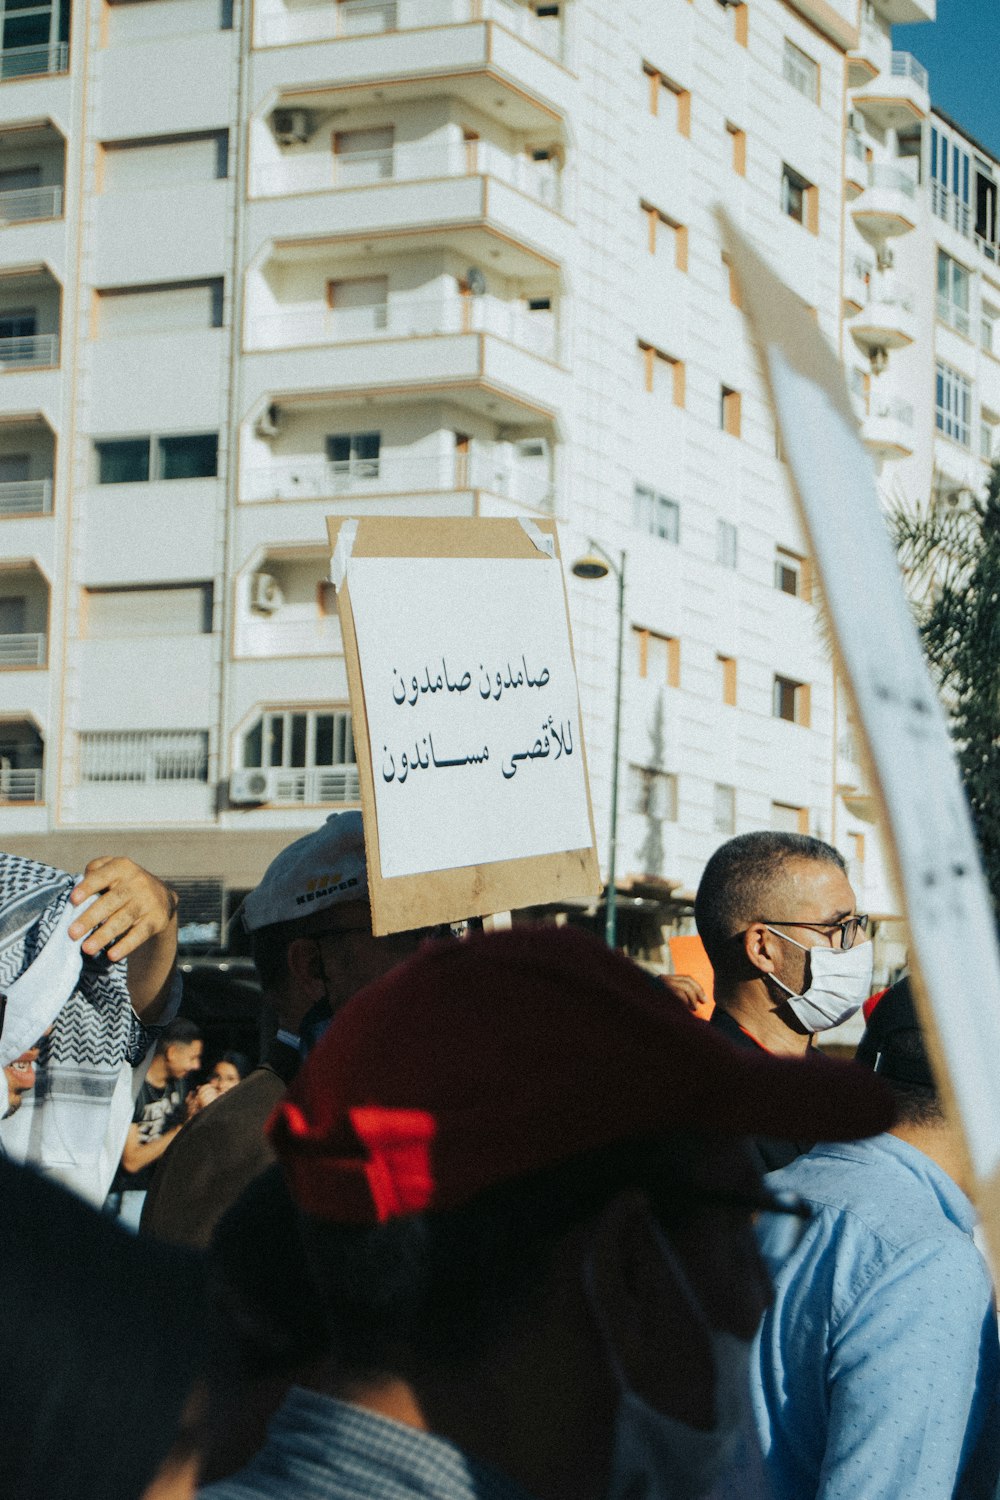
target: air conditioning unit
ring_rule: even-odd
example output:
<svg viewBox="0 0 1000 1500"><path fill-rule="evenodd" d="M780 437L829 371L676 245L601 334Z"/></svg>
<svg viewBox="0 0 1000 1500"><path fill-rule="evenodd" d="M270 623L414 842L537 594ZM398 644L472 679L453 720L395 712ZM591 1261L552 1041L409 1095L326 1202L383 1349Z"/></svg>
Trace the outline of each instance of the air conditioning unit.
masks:
<svg viewBox="0 0 1000 1500"><path fill-rule="evenodd" d="M261 438L270 439L278 435L281 418L281 409L276 403L270 403L256 423L254 429L256 435Z"/></svg>
<svg viewBox="0 0 1000 1500"><path fill-rule="evenodd" d="M229 781L229 802L236 805L259 804L269 800L271 789L271 779L269 771L257 768L233 770Z"/></svg>
<svg viewBox="0 0 1000 1500"><path fill-rule="evenodd" d="M270 614L279 610L284 602L284 595L278 582L272 575L265 572L258 572L251 577L250 598L251 609L261 613Z"/></svg>
<svg viewBox="0 0 1000 1500"><path fill-rule="evenodd" d="M310 111L300 108L276 109L273 116L273 127L275 136L279 144L286 145L303 144L309 140L313 132L313 124Z"/></svg>

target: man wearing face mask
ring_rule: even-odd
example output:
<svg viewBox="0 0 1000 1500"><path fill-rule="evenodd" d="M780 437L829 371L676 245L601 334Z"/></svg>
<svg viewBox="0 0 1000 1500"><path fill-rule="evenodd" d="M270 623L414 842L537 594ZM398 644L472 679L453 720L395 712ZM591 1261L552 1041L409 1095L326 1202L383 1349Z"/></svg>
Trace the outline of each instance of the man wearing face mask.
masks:
<svg viewBox="0 0 1000 1500"><path fill-rule="evenodd" d="M761 830L739 836L723 844L708 861L696 894L695 915L698 931L713 967L716 1008L709 1023L738 1046L783 1056L807 1057L816 1033L834 1028L854 1015L869 996L872 980L872 947L866 936L868 917L858 912L843 857L832 846L810 836ZM754 1144L762 1171L785 1166L812 1145L812 1136L796 1140L756 1138Z"/></svg>
<svg viewBox="0 0 1000 1500"><path fill-rule="evenodd" d="M824 1058L813 1064L738 1051L671 999L630 961L580 931L530 927L430 945L349 1001L309 1058L268 1126L298 1225L292 1242L304 1250L315 1281L313 1329L324 1329L325 1354L312 1347L255 1460L202 1493L207 1500L528 1500L690 1500L708 1494L745 1436L750 1342L770 1295L752 1232L755 1217L774 1213L800 1227L800 1206L768 1199L740 1138L749 1132L866 1135L890 1117L887 1095L874 1076Z"/></svg>

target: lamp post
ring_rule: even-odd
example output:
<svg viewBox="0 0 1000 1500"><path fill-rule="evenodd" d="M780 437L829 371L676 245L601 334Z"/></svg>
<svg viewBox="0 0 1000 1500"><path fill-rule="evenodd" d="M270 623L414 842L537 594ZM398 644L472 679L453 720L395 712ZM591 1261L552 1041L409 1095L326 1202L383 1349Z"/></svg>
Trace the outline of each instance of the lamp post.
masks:
<svg viewBox="0 0 1000 1500"><path fill-rule="evenodd" d="M611 573L616 577L618 589L618 618L612 758L612 774L607 878L605 935L607 946L616 947L617 933L616 868L621 704L626 553L622 550L617 564L605 549L591 538L588 542L589 552L575 561L571 569L574 576L585 579L601 579Z"/></svg>

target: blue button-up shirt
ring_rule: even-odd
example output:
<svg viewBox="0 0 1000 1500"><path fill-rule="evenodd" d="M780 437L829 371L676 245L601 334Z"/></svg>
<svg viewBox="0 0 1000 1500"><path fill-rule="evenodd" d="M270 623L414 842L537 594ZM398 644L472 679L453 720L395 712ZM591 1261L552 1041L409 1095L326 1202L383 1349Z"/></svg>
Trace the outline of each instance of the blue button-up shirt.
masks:
<svg viewBox="0 0 1000 1500"><path fill-rule="evenodd" d="M983 1434L973 1469L997 1473L988 1430L995 1424L1000 1358L990 1276L971 1235L975 1217L971 1203L947 1174L919 1150L888 1134L864 1142L821 1146L766 1179L770 1187L796 1193L810 1205L814 1216L790 1260L771 1264L776 1296L759 1333L753 1376L753 1406L776 1500L947 1500L954 1494L992 1493L959 1478ZM763 1230L764 1255L777 1246Z"/></svg>
<svg viewBox="0 0 1000 1500"><path fill-rule="evenodd" d="M315 1392L293 1387L270 1426L265 1445L248 1466L235 1475L200 1491L201 1500L502 1500L530 1500L525 1491L501 1473L470 1458L450 1441Z"/></svg>

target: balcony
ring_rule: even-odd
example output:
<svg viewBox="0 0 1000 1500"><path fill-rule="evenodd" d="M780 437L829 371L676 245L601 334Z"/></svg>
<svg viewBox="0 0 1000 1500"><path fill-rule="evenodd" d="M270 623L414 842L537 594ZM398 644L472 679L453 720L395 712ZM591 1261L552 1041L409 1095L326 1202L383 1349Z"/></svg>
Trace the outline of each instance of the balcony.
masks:
<svg viewBox="0 0 1000 1500"><path fill-rule="evenodd" d="M0 481L0 517L42 516L51 514L53 487L51 479L18 481Z"/></svg>
<svg viewBox="0 0 1000 1500"><path fill-rule="evenodd" d="M266 314L249 320L247 347L251 350L279 349L460 333L490 333L542 358L556 360L559 356L559 332L554 318L543 313L534 314L517 305L489 295L408 301L401 297L376 305Z"/></svg>
<svg viewBox="0 0 1000 1500"><path fill-rule="evenodd" d="M872 244L878 246L887 239L907 232L915 227L917 212L915 179L902 170L886 164L869 164L862 193L851 204L850 212L857 229Z"/></svg>
<svg viewBox="0 0 1000 1500"><path fill-rule="evenodd" d="M377 458L333 462L317 455L279 459L251 470L248 475L248 497L255 500L338 499L448 493L458 491L485 490L533 510L548 512L553 509L553 484L542 444L544 461L541 465L512 463L505 453L492 453L487 445L474 446L470 454L412 457L388 453Z"/></svg>
<svg viewBox="0 0 1000 1500"><path fill-rule="evenodd" d="M17 667L37 668L46 666L47 660L47 636L43 633L22 632L16 633L0 634L0 668Z"/></svg>
<svg viewBox="0 0 1000 1500"><path fill-rule="evenodd" d="M61 217L63 210L63 190L60 184L16 190L0 191L0 227L35 220Z"/></svg>
<svg viewBox="0 0 1000 1500"><path fill-rule="evenodd" d="M909 403L898 398L880 397L873 392L869 404L869 410L862 423L862 436L866 447L877 459L890 461L907 457L913 453L915 445L914 426L914 407Z"/></svg>
<svg viewBox="0 0 1000 1500"><path fill-rule="evenodd" d="M0 82L23 78L65 73L68 67L69 47L64 41L36 46L0 49Z"/></svg>
<svg viewBox="0 0 1000 1500"><path fill-rule="evenodd" d="M327 151L284 152L280 159L258 165L251 172L251 197L274 197L386 186L393 183L423 182L442 178L489 175L558 213L564 211L563 173L556 157L537 160L526 152L510 151L486 139L470 142L454 139L435 141L398 142L379 150L359 151L337 156Z"/></svg>
<svg viewBox="0 0 1000 1500"><path fill-rule="evenodd" d="M869 288L869 299L858 315L848 326L857 345L878 365L878 354L908 346L914 341L917 331L917 319L913 291L897 287L884 273L879 273Z"/></svg>
<svg viewBox="0 0 1000 1500"><path fill-rule="evenodd" d="M862 7L862 11L857 48L847 54L847 74L848 90L863 88L882 72L889 69L891 57L891 41L890 32L880 24L874 6L867 0Z"/></svg>
<svg viewBox="0 0 1000 1500"><path fill-rule="evenodd" d="M0 804L26 804L39 803L42 799L42 783L43 773L41 769L19 769L6 767L0 764Z"/></svg>
<svg viewBox="0 0 1000 1500"><path fill-rule="evenodd" d="M870 282L875 273L875 263L863 256L853 255L846 266L844 295L845 300L854 311L860 311L868 301Z"/></svg>
<svg viewBox="0 0 1000 1500"><path fill-rule="evenodd" d="M904 130L927 117L930 107L928 76L926 70L913 55L905 52L892 52L889 73L883 72L866 87L856 91L852 97L853 106L861 110L869 121L881 131Z"/></svg>
<svg viewBox="0 0 1000 1500"><path fill-rule="evenodd" d="M528 5L514 0L352 0L343 0L339 5L313 4L294 7L272 2L259 7L254 46L265 47L372 36L384 33L486 20L496 22L534 48L560 62L564 61L565 39L561 16L551 18L539 17Z"/></svg>
<svg viewBox="0 0 1000 1500"><path fill-rule="evenodd" d="M59 334L0 336L0 372L36 368L56 368L59 363Z"/></svg>

